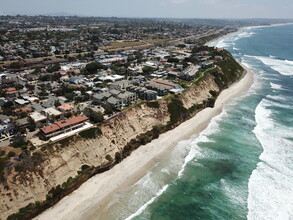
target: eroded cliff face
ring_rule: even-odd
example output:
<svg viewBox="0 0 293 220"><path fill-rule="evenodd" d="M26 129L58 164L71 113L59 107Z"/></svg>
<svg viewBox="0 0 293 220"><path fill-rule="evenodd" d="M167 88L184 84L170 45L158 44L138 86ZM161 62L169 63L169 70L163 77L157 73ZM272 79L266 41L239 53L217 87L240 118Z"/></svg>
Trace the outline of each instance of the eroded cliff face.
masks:
<svg viewBox="0 0 293 220"><path fill-rule="evenodd" d="M182 102L185 108L188 109L197 104L199 104L203 103L204 100L206 100L211 97L210 91L214 91L219 92L219 88L217 84L215 83L214 78L213 76L208 74L205 78L204 80L200 81L200 83L191 85L190 89L185 91L181 94L180 95L180 99Z"/></svg>
<svg viewBox="0 0 293 220"><path fill-rule="evenodd" d="M168 101L164 100L159 100L159 108L155 108L149 107L145 104L134 107L123 112L105 122L101 127L102 135L93 139L88 139L76 138L65 147L56 144L46 147L47 149L38 150L41 156L38 164L23 172L17 172L13 169L7 174L7 184L0 184L0 218L4 219L30 203L45 200L48 191L54 187L67 181L69 177L75 177L80 169L82 165L97 166L101 165L107 162L106 155L110 155L113 159L116 152L120 152L123 147L133 139L139 135L151 130L154 126L166 124L170 119L170 115L168 111ZM188 109L194 105L199 104L211 97L210 90L219 91L218 87L214 80L214 76L208 75L197 84L193 84L187 91L178 96L183 101L184 107Z"/></svg>

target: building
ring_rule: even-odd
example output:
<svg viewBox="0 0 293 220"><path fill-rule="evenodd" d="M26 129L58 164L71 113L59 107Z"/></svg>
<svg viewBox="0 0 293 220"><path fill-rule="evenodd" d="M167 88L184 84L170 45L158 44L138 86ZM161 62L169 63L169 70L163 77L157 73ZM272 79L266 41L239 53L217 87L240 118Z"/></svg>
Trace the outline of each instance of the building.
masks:
<svg viewBox="0 0 293 220"><path fill-rule="evenodd" d="M47 108L43 110L42 109L42 113L49 118L50 117L51 119L55 119L60 117L62 114L62 112L61 112L56 109L52 107L48 108Z"/></svg>
<svg viewBox="0 0 293 220"><path fill-rule="evenodd" d="M159 96L164 96L168 94L169 90L174 89L178 89L180 88L179 85L173 83L165 80L154 79L150 81L144 86L147 88L147 89L156 91L157 92Z"/></svg>
<svg viewBox="0 0 293 220"><path fill-rule="evenodd" d="M14 88L8 88L6 89L5 90L5 94L7 98L16 98L18 95L18 93L16 89Z"/></svg>
<svg viewBox="0 0 293 220"><path fill-rule="evenodd" d="M112 94L108 92L104 92L102 93L101 93L93 95L93 98L94 102L101 104L102 103L106 102L108 98L109 98L113 95Z"/></svg>
<svg viewBox="0 0 293 220"><path fill-rule="evenodd" d="M107 99L107 103L113 108L116 109L120 109L122 106L122 100L117 99L113 97L111 97Z"/></svg>
<svg viewBox="0 0 293 220"><path fill-rule="evenodd" d="M115 82L110 84L109 87L110 89L121 90L127 90L127 88L131 86L133 83L131 81L127 80L120 80L122 81Z"/></svg>
<svg viewBox="0 0 293 220"><path fill-rule="evenodd" d="M208 61L201 63L201 68L203 69L207 69L213 67L214 67L214 63L213 62L209 62Z"/></svg>
<svg viewBox="0 0 293 220"><path fill-rule="evenodd" d="M30 122L29 122L27 117L25 118L19 119L15 121L15 125L17 129L27 128L30 124Z"/></svg>
<svg viewBox="0 0 293 220"><path fill-rule="evenodd" d="M0 114L0 138L1 138L6 134L11 131L12 131L11 121L8 116Z"/></svg>
<svg viewBox="0 0 293 220"><path fill-rule="evenodd" d="M38 127L41 127L45 122L46 124L47 118L47 117L40 113L36 111L34 112L33 112L29 115L31 119L35 122Z"/></svg>
<svg viewBox="0 0 293 220"><path fill-rule="evenodd" d="M190 66L180 73L179 78L181 78L181 79L189 81L194 79L196 76L200 68L200 66L198 65L194 66L193 64L192 66Z"/></svg>
<svg viewBox="0 0 293 220"><path fill-rule="evenodd" d="M156 91L148 90L144 92L144 99L148 101L155 100L157 99L157 95L158 95Z"/></svg>
<svg viewBox="0 0 293 220"><path fill-rule="evenodd" d="M136 94L128 91L125 92L120 94L116 97L122 101L122 103L131 103L136 101L137 99L137 98Z"/></svg>
<svg viewBox="0 0 293 220"><path fill-rule="evenodd" d="M89 118L83 115L80 115L69 119L62 120L47 126L40 128L40 132L39 134L42 139L47 140L58 135L77 129L83 126L88 119Z"/></svg>
<svg viewBox="0 0 293 220"><path fill-rule="evenodd" d="M66 112L70 112L74 111L74 105L68 104L64 104L62 105L57 107L57 109L64 113Z"/></svg>

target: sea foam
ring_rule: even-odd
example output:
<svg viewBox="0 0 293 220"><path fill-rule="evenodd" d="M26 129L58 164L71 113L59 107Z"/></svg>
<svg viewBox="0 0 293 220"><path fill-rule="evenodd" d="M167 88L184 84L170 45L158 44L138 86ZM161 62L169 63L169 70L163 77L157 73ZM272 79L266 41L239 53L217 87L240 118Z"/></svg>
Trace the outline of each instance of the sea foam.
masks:
<svg viewBox="0 0 293 220"><path fill-rule="evenodd" d="M275 104L264 97L255 110L255 118L257 125L253 131L261 144L263 148L263 152L260 156L261 161L253 172L249 180L248 213L247 218L250 219L290 219L289 216L293 217L293 162L289 155L293 155L292 142L285 139L293 133L292 128L291 128L280 125L272 118L273 112L269 107Z"/></svg>
<svg viewBox="0 0 293 220"><path fill-rule="evenodd" d="M289 76L293 75L293 61L286 60L282 60L270 57L256 56L251 56L261 61L266 65L283 75Z"/></svg>

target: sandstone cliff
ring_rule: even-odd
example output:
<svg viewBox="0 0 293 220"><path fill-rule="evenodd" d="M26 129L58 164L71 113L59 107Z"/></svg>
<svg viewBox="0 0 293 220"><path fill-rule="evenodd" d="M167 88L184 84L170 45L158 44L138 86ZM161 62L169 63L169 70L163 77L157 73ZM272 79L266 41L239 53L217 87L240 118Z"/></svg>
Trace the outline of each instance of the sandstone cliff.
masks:
<svg viewBox="0 0 293 220"><path fill-rule="evenodd" d="M153 129L154 126L163 125L167 124L170 120L170 114L168 110L168 104L171 100L158 100L159 108L151 107L145 103L129 109L106 121L101 127L102 135L92 139L85 139L77 136L70 142L65 145L56 144L45 147L36 150L31 167L22 172L18 172L14 169L6 170L7 178L6 184L0 183L0 218L4 219L30 203L45 200L50 189L67 181L68 178L76 176L82 165L97 166L107 163L106 155L110 155L114 159L116 152L120 152L132 139ZM212 97L210 91L220 91L219 85L216 83L215 76L208 74L199 82L191 84L190 88L178 96L186 109L190 109L195 105L205 103L208 99ZM238 78L242 75L238 73Z"/></svg>

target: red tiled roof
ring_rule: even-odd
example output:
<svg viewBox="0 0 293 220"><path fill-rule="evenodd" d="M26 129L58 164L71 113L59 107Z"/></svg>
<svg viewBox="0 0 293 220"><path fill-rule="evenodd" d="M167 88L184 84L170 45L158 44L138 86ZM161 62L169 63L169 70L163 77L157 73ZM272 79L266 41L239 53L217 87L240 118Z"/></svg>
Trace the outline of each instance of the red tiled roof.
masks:
<svg viewBox="0 0 293 220"><path fill-rule="evenodd" d="M28 108L24 107L24 108L15 109L14 111L15 113L22 112L30 112L34 111L30 108Z"/></svg>
<svg viewBox="0 0 293 220"><path fill-rule="evenodd" d="M59 121L55 123L48 126L44 127L40 129L43 133L47 134L52 132L57 131L65 127L79 123L83 122L89 119L87 117L83 115L80 115L69 119Z"/></svg>
<svg viewBox="0 0 293 220"><path fill-rule="evenodd" d="M74 108L74 106L69 104L64 104L58 107L58 109L65 111L66 111L70 110Z"/></svg>
<svg viewBox="0 0 293 220"><path fill-rule="evenodd" d="M88 117L87 117L83 115L81 115L68 119L59 121L54 124L56 124L61 128L62 128L72 125L88 120Z"/></svg>
<svg viewBox="0 0 293 220"><path fill-rule="evenodd" d="M42 128L40 128L41 131L46 134L56 131L60 129L60 127L55 123L56 124L52 124Z"/></svg>
<svg viewBox="0 0 293 220"><path fill-rule="evenodd" d="M5 88L6 94L16 93L17 92L15 88L7 88L6 90Z"/></svg>

